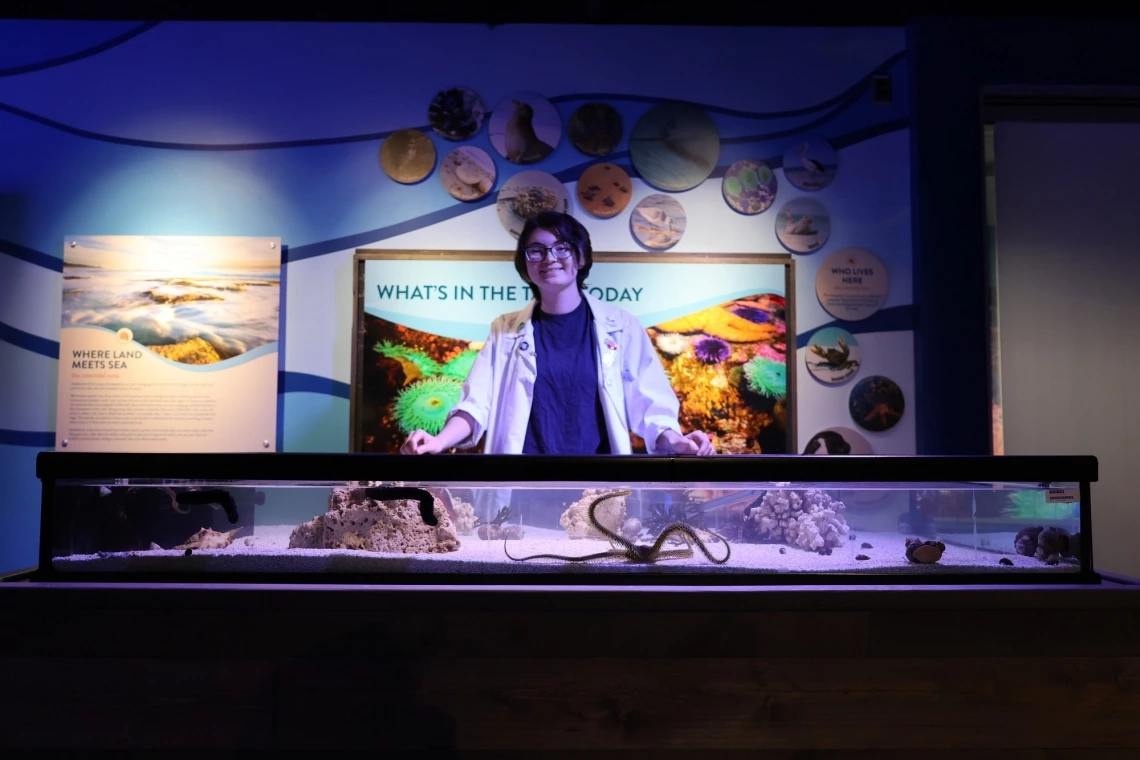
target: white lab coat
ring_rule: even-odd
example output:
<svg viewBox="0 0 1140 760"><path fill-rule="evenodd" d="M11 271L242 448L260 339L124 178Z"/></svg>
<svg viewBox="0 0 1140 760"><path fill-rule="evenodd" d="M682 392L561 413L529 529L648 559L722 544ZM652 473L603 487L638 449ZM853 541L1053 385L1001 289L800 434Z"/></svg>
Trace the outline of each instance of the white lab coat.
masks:
<svg viewBox="0 0 1140 760"><path fill-rule="evenodd" d="M611 453L631 454L630 429L645 441L649 453L654 455L657 438L666 428L681 433L678 421L679 403L646 332L633 315L584 293L597 333L597 356L598 379ZM532 315L536 304L534 299L521 310L499 316L492 324L488 339L478 355L464 383L462 397L451 413L465 412L474 423L471 436L457 444L459 448L470 448L486 433L485 454L522 454L538 371Z"/></svg>

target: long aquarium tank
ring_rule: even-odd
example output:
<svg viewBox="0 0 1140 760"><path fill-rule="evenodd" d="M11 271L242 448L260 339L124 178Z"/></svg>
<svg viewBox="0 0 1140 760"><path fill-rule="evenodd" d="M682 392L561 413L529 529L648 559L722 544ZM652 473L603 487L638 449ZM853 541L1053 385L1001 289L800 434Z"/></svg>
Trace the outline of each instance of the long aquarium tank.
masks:
<svg viewBox="0 0 1140 760"><path fill-rule="evenodd" d="M43 486L39 579L486 583L732 583L1097 582L1092 563L1090 485L1098 476L1094 457L892 457L726 456L703 458L625 457L439 456L408 457L376 454L119 454L43 452L36 467Z"/></svg>

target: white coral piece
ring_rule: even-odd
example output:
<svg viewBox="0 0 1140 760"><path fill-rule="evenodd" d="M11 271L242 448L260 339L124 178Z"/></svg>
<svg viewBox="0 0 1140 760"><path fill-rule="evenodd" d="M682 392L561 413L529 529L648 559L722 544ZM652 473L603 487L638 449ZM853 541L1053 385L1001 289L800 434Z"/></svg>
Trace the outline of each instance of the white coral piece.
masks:
<svg viewBox="0 0 1140 760"><path fill-rule="evenodd" d="M605 538L589 523L588 512L590 504L599 497L605 495L610 490L589 488L584 490L581 498L570 505L560 517L560 524L567 532L567 536L572 539L591 538L601 539ZM626 496L616 496L601 503L595 510L595 516L599 523L615 533L619 532L626 518Z"/></svg>
<svg viewBox="0 0 1140 760"><path fill-rule="evenodd" d="M822 491L811 489L803 492L778 490L771 490L766 492L758 505L752 508L746 518L754 524L757 537L781 542L810 551L840 547L849 530L842 513L846 506Z"/></svg>
<svg viewBox="0 0 1140 760"><path fill-rule="evenodd" d="M656 342L656 346L661 352L671 356L676 356L684 353L688 347L689 343L688 339L682 335L674 333L666 333L657 335Z"/></svg>
<svg viewBox="0 0 1140 760"><path fill-rule="evenodd" d="M476 522L476 517L475 510L473 505L456 496L452 496L451 500L455 515L454 521L457 533L461 536L471 535L475 532Z"/></svg>

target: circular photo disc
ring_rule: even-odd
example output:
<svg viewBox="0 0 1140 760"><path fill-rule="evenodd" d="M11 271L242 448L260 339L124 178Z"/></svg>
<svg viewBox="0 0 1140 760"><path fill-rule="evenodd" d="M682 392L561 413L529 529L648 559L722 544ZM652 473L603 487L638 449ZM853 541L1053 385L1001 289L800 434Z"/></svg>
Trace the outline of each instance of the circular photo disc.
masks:
<svg viewBox="0 0 1140 760"><path fill-rule="evenodd" d="M526 221L541 212L550 211L569 212L569 195L562 183L554 176L546 172L535 170L528 170L515 175L504 183L498 194L497 201L497 211L501 224L513 237L518 238Z"/></svg>
<svg viewBox="0 0 1140 760"><path fill-rule="evenodd" d="M381 145L379 158L381 166L387 175L397 182L404 184L413 184L425 179L431 172L435 165L436 157L435 147L430 138L421 131L414 129L403 129L395 132L388 136Z"/></svg>
<svg viewBox="0 0 1140 760"><path fill-rule="evenodd" d="M613 163L600 163L588 167L580 176L577 186L578 199L583 209L593 216L601 218L611 218L623 212L630 202L632 185L630 178L625 170Z"/></svg>
<svg viewBox="0 0 1140 760"><path fill-rule="evenodd" d="M821 456L849 455L864 456L873 454L873 450L869 442L858 431L845 427L834 427L818 432L808 440L802 454Z"/></svg>
<svg viewBox="0 0 1140 760"><path fill-rule="evenodd" d="M859 248L844 248L832 254L821 264L816 276L816 293L821 306L835 318L850 321L856 321L868 318L878 311L886 300L889 287L888 273L883 263L872 252Z"/></svg>
<svg viewBox="0 0 1140 760"><path fill-rule="evenodd" d="M631 230L636 239L645 247L656 250L665 250L675 245L683 236L687 220L683 206L673 197L661 193L650 195L642 199L633 210L630 220Z"/></svg>
<svg viewBox="0 0 1140 760"><path fill-rule="evenodd" d="M782 245L793 253L804 254L814 253L824 245L830 236L830 219L826 207L819 201L813 198L802 197L790 200L783 205L775 219L775 232Z"/></svg>
<svg viewBox="0 0 1140 760"><path fill-rule="evenodd" d="M428 119L434 131L447 140L460 141L471 138L479 131L485 116L485 107L481 98L473 91L465 87L457 87L442 90L435 95L428 105Z"/></svg>
<svg viewBox="0 0 1140 760"><path fill-rule="evenodd" d="M905 406L903 394L899 386L892 380L882 375L871 375L860 380L852 388L849 398L849 408L852 419L859 427L872 432L883 432L895 426L902 417Z"/></svg>
<svg viewBox="0 0 1140 760"><path fill-rule="evenodd" d="M539 162L551 154L559 143L562 133L561 118L556 109L547 99L538 94L522 92L511 95L500 101L491 114L489 126L491 143L498 153L512 163L521 164L531 164Z"/></svg>
<svg viewBox="0 0 1140 760"><path fill-rule="evenodd" d="M834 181L838 167L838 154L827 140L819 136L809 135L795 140L786 149L783 160L783 166L786 179L794 186L802 190L815 191L823 189Z"/></svg>
<svg viewBox="0 0 1140 760"><path fill-rule="evenodd" d="M614 151L620 142L623 135L623 122L618 111L606 103L588 103L579 107L570 117L567 127L568 139L576 149L587 156L602 157Z"/></svg>
<svg viewBox="0 0 1140 760"><path fill-rule="evenodd" d="M447 154L441 163L440 178L444 188L449 194L461 201L473 201L484 197L492 190L496 177L496 170L493 159L486 151L474 146L462 146L454 149Z"/></svg>
<svg viewBox="0 0 1140 760"><path fill-rule="evenodd" d="M688 190L699 185L709 177L715 168L720 152L720 139L716 124L702 108L684 103L664 103L652 107L638 119L630 133L630 152L632 163L641 177L648 183L662 190L677 192Z"/></svg>
<svg viewBox="0 0 1140 760"><path fill-rule="evenodd" d="M855 336L840 327L826 327L815 332L812 336L805 353L805 363L808 370L818 381L829 385L838 385L850 380L859 370L861 359L861 349Z"/></svg>
<svg viewBox="0 0 1140 760"><path fill-rule="evenodd" d="M742 159L735 162L728 168L722 181L722 194L727 204L737 212L747 215L754 215L762 213L770 207L774 201L777 190L777 176L762 160Z"/></svg>

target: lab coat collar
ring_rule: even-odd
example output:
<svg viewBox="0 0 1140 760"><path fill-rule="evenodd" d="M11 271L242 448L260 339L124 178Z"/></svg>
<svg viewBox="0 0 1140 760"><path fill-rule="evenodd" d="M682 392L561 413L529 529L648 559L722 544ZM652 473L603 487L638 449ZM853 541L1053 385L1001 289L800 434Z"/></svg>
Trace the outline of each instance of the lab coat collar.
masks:
<svg viewBox="0 0 1140 760"><path fill-rule="evenodd" d="M582 295L585 300L597 327L599 336L604 333L611 334L622 331L623 327L619 311L584 291ZM533 298L516 313L517 317L516 324L508 331L509 335L519 335L532 333L532 322L534 311L537 307L537 301Z"/></svg>
<svg viewBox="0 0 1140 760"><path fill-rule="evenodd" d="M588 293L583 293L599 331L600 336L602 332L613 334L622 330L622 321L617 310Z"/></svg>

